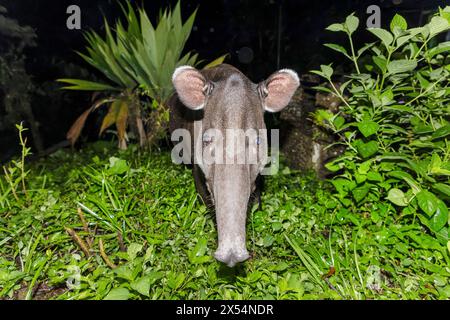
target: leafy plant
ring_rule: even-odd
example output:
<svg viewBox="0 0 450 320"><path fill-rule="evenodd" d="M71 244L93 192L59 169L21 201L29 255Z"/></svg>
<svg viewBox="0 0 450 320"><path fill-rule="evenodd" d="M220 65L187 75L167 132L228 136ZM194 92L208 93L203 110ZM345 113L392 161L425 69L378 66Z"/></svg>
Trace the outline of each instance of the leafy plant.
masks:
<svg viewBox="0 0 450 320"><path fill-rule="evenodd" d="M141 146L153 141L163 132L168 121L168 110L165 103L172 93L171 75L177 66L184 65L195 65L199 62L197 54L187 53L182 55L185 44L190 34L196 14L195 10L183 24L179 1L173 11L168 9L160 13L156 27L152 23L143 8L134 9L128 1L127 6L122 8L126 21L126 26L119 20L112 29L105 19L105 36L103 37L93 31L86 33L85 37L88 43L87 54L77 52L85 61L98 70L107 78L108 82L96 82L78 79L59 79L58 81L67 84L63 89L77 90L100 91L108 93L107 97L96 101L93 105L80 116L69 131L66 137L74 144L78 138L89 114L102 105L109 105L109 110L104 119L100 130L100 134L111 125L116 124L120 149L126 148L126 131L128 123L139 138ZM146 97L150 97L153 103L143 103ZM221 56L215 63L220 64L225 56Z"/></svg>
<svg viewBox="0 0 450 320"><path fill-rule="evenodd" d="M352 14L344 22L330 25L326 30L345 33L349 40L350 50L336 44L325 44L330 48L342 54L354 64L355 72L346 76L347 80L338 88L332 81L334 71L331 65L322 65L320 70L312 71L329 81L331 89L321 86L316 89L331 93L340 98L343 104L336 115L320 109L315 119L324 119L320 123L339 137L338 143L346 146L346 152L325 166L336 175L332 182L343 205L349 208L363 208L369 212L387 199L390 212L395 208L403 217L409 216L416 217L444 244L449 243L449 218L448 205L450 197L450 146L448 140L450 133L450 87L450 62L449 58L450 42L439 42L436 36L450 29L450 7L446 7L433 16L425 26L409 29L405 19L396 13L390 24L390 30L375 28L366 29L378 40L355 50L351 36L358 29L359 19Z"/></svg>
<svg viewBox="0 0 450 320"><path fill-rule="evenodd" d="M96 141L77 154L64 149L27 165L27 186L30 196L27 202L10 197L8 207L0 207L0 299L270 299L448 299L450 295L449 250L424 231L419 221L407 221L389 213L389 203L379 203L371 208L369 217L364 206L351 210L340 203L327 183L309 175L283 167L279 174L267 177L262 199L264 206L252 208L247 226L247 247L252 253L253 258L231 270L212 257L217 244L217 231L213 217L202 202L198 201L191 170L183 166L173 166L169 152L144 152L133 145L118 155L114 145L106 141Z"/></svg>
<svg viewBox="0 0 450 320"><path fill-rule="evenodd" d="M8 197L11 193L13 195L15 200L19 202L19 194L18 189L21 188L21 192L28 198L28 195L26 185L26 178L30 171L25 169L25 158L31 154L31 148L27 147L26 143L27 139L22 134L29 129L24 128L22 123L15 125L19 133L19 137L21 149L21 156L19 160L12 160L8 166L3 166L4 177L6 181L6 185L5 186L0 178L0 186L1 190L0 199L0 207L11 207L9 200L8 202Z"/></svg>

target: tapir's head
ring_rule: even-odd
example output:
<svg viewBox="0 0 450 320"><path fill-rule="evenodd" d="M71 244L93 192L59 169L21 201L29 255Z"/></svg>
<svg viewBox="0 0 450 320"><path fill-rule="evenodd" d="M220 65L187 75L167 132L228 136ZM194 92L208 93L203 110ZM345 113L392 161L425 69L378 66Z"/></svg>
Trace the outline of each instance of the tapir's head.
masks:
<svg viewBox="0 0 450 320"><path fill-rule="evenodd" d="M271 75L268 79L257 84L252 82L236 68L224 63L216 67L200 71L192 67L184 66L175 69L172 80L179 98L186 107L203 113L203 119L195 124L200 125L195 152L195 157L205 176L206 183L215 207L218 231L218 248L215 254L215 258L231 266L248 258L249 254L246 248L246 222L247 210L250 197L255 188L256 178L265 166L268 146L264 120L264 112L278 112L286 106L299 85L299 78L293 70L283 69Z"/></svg>

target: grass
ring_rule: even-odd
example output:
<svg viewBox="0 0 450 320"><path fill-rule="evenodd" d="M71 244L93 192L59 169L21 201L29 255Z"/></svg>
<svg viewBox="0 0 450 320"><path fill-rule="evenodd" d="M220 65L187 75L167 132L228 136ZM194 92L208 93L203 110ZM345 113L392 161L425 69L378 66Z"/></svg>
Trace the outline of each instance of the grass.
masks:
<svg viewBox="0 0 450 320"><path fill-rule="evenodd" d="M127 151L116 151L114 144L97 142L79 152L59 151L48 158L32 164L26 180L27 197L18 191L18 200L10 196L0 209L0 299L448 299L450 295L450 265L449 250L428 234L413 217L398 217L388 203L381 203L371 208L344 208L339 205L326 183L317 180L314 176L282 168L278 175L266 178L262 209L252 208L247 224L248 248L253 258L231 270L211 257L218 243L214 217L197 198L190 169L172 164L168 152L146 154L132 147ZM2 180L3 189L5 193L7 182Z"/></svg>

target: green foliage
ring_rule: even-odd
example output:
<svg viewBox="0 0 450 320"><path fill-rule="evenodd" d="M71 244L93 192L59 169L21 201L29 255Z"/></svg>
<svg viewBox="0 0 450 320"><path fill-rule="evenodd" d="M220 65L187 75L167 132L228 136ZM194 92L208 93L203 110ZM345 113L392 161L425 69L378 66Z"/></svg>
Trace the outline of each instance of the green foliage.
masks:
<svg viewBox="0 0 450 320"><path fill-rule="evenodd" d="M112 96L106 99L108 103L101 103L102 99L95 102L93 106L80 116L69 131L68 139L74 144L78 138L86 120L87 115L103 104L109 106L108 117L104 119L100 133L105 129L116 123L120 149L126 148L126 140L127 119L131 118L129 122L137 125L131 127L139 138L141 146L155 141L165 130L168 120L168 110L165 104L173 92L171 77L176 67L183 65L195 65L199 63L197 55L190 52L183 54L184 46L190 35L196 14L196 9L183 24L179 1L173 10L166 9L160 13L156 27L151 21L143 8L134 9L128 0L125 6L121 6L126 20L125 26L119 19L112 28L105 19L105 35L102 36L92 30L84 35L88 44L86 53L77 52L84 60L103 74L109 82L96 82L78 79L59 79L58 81L67 84L63 89L76 90L103 91ZM153 102L149 104L141 104L140 96L149 96ZM211 62L208 66L223 63L225 55ZM125 110L126 117L120 117L120 110ZM113 103L120 99L121 109ZM148 116L145 122L142 118L144 111ZM144 122L148 123L145 133ZM111 120L121 118L119 122ZM151 105L156 107L145 107Z"/></svg>
<svg viewBox="0 0 450 320"><path fill-rule="evenodd" d="M251 207L247 227L247 247L253 258L231 270L211 257L217 247L217 233L214 216L198 199L190 169L172 164L170 153L144 152L133 145L125 151L117 151L112 144L100 141L76 153L62 150L29 166L27 181L29 199L26 203L12 199L8 208L0 208L0 298L30 299L450 299L449 249L424 232L419 222L403 221L392 215L389 203L378 203L369 208L362 206L357 213L339 203L330 187L309 175L284 168L277 175L267 177L262 209ZM77 242L66 232L67 228L73 230L89 249L89 255L85 255ZM101 250L111 263L106 263Z"/></svg>
<svg viewBox="0 0 450 320"><path fill-rule="evenodd" d="M100 83L76 79L60 79L59 81L70 85L63 88L72 90L109 91L113 90L122 91L127 90L131 91L139 87L145 91L147 95L161 103L166 101L173 91L171 83L171 76L176 67L182 65L196 65L198 56L189 52L182 56L184 46L190 34L195 17L196 11L183 23L181 17L179 1L173 11L166 9L158 16L158 24L154 27L144 9L139 7L136 12L130 2L126 2L127 7L122 7L126 22L125 27L119 19L112 29L108 22L104 20L105 32L104 37L93 31L87 32L84 37L88 43L87 54L77 52L85 61L101 72L111 83Z"/></svg>
<svg viewBox="0 0 450 320"><path fill-rule="evenodd" d="M346 152L325 166L337 174L332 182L338 192L338 197L343 205L348 208L371 210L382 203L391 213L398 212L403 219L418 218L444 246L449 242L450 231L448 211L450 184L450 146L448 139L450 132L450 88L449 42L437 42L435 36L450 29L450 7L441 10L423 27L409 29L406 20L398 14L392 19L389 30L378 28L368 28L377 41L360 48L355 55L351 34L356 30L357 20L352 14L343 24L332 24L327 30L346 33L350 41L351 54L345 48L332 44L325 45L339 52L354 63L356 72L347 76L348 80L338 88L332 82L333 68L322 64L321 70L312 71L330 81L332 92L344 103L336 115L320 110L314 117L339 137L339 143L346 146Z"/></svg>

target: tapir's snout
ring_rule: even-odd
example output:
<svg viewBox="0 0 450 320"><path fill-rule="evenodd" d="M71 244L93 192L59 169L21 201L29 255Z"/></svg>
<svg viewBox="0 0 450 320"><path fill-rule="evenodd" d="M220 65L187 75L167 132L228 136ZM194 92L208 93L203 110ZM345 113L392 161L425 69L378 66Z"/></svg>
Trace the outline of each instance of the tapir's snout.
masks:
<svg viewBox="0 0 450 320"><path fill-rule="evenodd" d="M237 263L242 262L248 259L250 256L246 248L245 247L237 248L222 248L220 246L214 254L214 257L219 261L223 262L224 263L229 267L234 267Z"/></svg>
<svg viewBox="0 0 450 320"><path fill-rule="evenodd" d="M246 248L246 227L247 207L251 190L248 166L244 165L217 165L215 168L216 177L214 183L213 192L215 200L215 207L218 232L218 247L214 255L216 259L231 267L249 258L249 254Z"/></svg>

